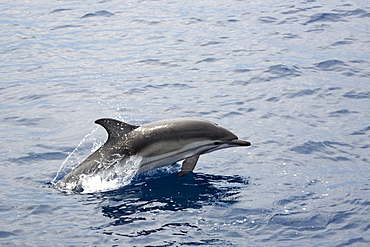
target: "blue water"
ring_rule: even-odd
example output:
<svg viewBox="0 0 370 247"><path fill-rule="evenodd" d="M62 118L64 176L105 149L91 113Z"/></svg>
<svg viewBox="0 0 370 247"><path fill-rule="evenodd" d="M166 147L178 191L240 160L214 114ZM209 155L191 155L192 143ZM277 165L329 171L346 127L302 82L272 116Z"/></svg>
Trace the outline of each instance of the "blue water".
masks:
<svg viewBox="0 0 370 247"><path fill-rule="evenodd" d="M368 1L333 0L323 1L164 1L37 1L4 1L0 3L0 107L1 125L0 146L0 245L19 246L335 246L370 246L370 52L370 5ZM103 128L94 125L94 120L103 117L115 118L137 125L167 118L182 117L203 118L217 123L252 143L252 147L221 150L201 157L193 173L180 178L175 177L176 172L164 172L134 180L127 186L114 191L85 194L66 194L52 188L50 184L69 154L79 147L70 160L74 166L106 139Z"/></svg>

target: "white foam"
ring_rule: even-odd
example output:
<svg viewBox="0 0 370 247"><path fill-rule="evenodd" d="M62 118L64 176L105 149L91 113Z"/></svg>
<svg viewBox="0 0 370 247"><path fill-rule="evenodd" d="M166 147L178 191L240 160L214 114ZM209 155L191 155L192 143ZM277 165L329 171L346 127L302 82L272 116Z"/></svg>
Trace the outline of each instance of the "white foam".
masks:
<svg viewBox="0 0 370 247"><path fill-rule="evenodd" d="M136 174L139 169L141 163L142 157L138 156L133 156L129 158L131 159L125 160L123 164L119 163L115 165L111 168L98 173L91 176L83 175L80 178L81 185L83 189L83 193L88 193L101 192L118 189L119 188L128 185Z"/></svg>
<svg viewBox="0 0 370 247"><path fill-rule="evenodd" d="M138 171L143 157L133 156L128 159L124 159L120 161L123 158L117 156L117 160L113 161L111 167L95 174L89 175L82 175L79 181L68 183L63 186L63 191L70 192L78 186L83 188L83 193L90 193L107 191L117 189L129 184ZM83 161L83 157L86 157L100 147L104 141L104 137L97 136L98 127L94 130L85 136L78 145L68 156L63 162L51 184L55 184L67 174L75 167Z"/></svg>

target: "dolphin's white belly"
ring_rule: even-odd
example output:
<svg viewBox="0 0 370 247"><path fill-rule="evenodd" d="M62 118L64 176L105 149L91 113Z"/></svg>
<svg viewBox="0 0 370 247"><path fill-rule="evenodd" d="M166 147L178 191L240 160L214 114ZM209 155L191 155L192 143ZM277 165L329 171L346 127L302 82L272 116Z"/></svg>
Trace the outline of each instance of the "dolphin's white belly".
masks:
<svg viewBox="0 0 370 247"><path fill-rule="evenodd" d="M137 173L142 173L153 169L173 164L179 161L195 155L203 152L209 149L207 145L210 141L200 141L185 145L181 148L175 151L171 151L167 153L163 153L159 155L149 156L150 157L145 156L145 151L138 155L142 157L141 165Z"/></svg>

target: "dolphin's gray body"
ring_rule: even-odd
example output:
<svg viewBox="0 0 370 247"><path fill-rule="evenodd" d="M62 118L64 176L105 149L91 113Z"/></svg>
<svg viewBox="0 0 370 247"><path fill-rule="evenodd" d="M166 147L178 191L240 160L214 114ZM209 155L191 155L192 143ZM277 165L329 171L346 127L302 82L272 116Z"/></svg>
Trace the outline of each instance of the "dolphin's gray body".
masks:
<svg viewBox="0 0 370 247"><path fill-rule="evenodd" d="M113 119L99 119L94 122L99 124L105 128L108 133L108 139L103 145L79 165L69 173L55 185L58 189L65 190L70 190L83 191L80 181L81 177L92 176L102 171L108 170L115 166L120 166L129 165L126 160L135 155L141 158L138 173L144 172L152 169L172 164L184 159L181 170L176 176L181 176L192 171L196 164L200 155L206 153L225 148L239 146L251 146L249 142L241 140L234 134L226 129L221 127L216 124L203 120L186 118L172 119L159 121L139 126L135 126Z"/></svg>

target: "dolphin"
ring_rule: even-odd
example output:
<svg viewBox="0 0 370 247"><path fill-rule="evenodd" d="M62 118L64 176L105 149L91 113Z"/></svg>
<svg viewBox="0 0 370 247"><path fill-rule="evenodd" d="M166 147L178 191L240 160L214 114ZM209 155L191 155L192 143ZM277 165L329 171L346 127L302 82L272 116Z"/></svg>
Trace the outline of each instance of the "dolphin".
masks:
<svg viewBox="0 0 370 247"><path fill-rule="evenodd" d="M105 128L108 134L108 138L104 144L59 181L55 185L56 188L65 191L69 190L83 192L81 181L83 177L96 175L100 172L108 171L114 167L129 165L128 159L135 156L141 159L137 173L142 173L157 168L173 164L184 159L181 170L176 176L179 177L193 171L201 154L212 152L217 150L231 147L246 146L251 146L250 142L238 139L237 136L228 130L214 123L205 120L189 118L167 119L146 124L141 126L137 126L112 119L106 118L96 120L95 123L100 125Z"/></svg>

